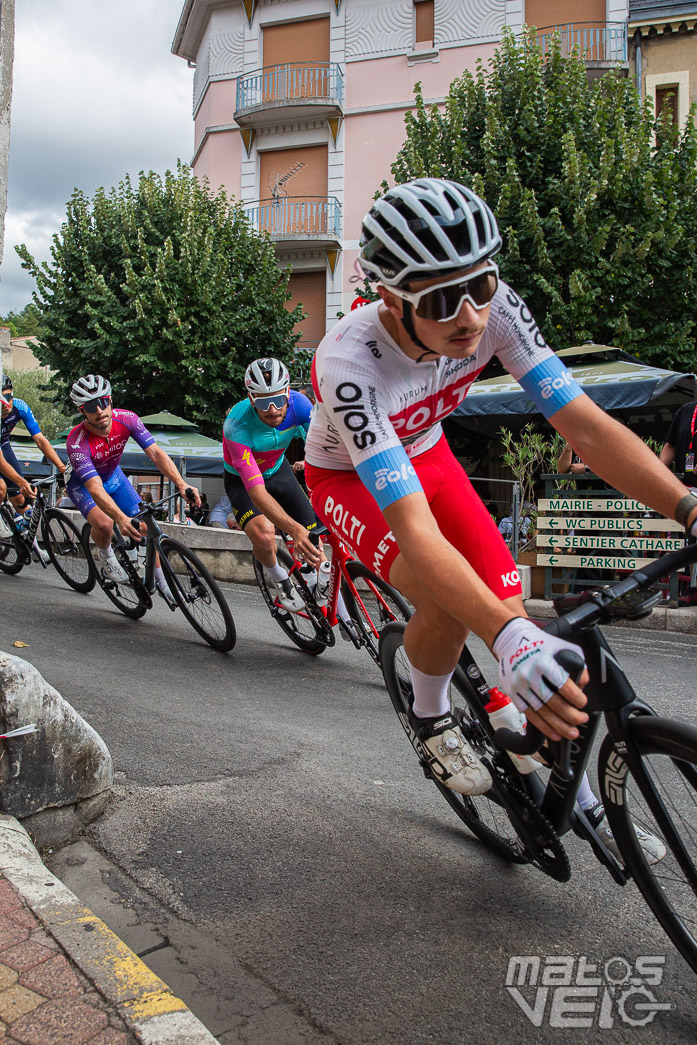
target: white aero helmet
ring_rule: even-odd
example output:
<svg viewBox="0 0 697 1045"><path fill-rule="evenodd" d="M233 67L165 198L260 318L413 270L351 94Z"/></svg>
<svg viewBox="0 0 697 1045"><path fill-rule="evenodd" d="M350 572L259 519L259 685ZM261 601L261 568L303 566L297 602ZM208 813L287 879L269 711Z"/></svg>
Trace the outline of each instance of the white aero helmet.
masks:
<svg viewBox="0 0 697 1045"><path fill-rule="evenodd" d="M471 268L494 255L500 250L502 243L495 217L486 203L468 188L453 181L435 178L422 178L394 187L375 203L364 219L361 233L359 262L369 278L378 280L387 286L399 286L410 281L436 276L448 271Z"/></svg>
<svg viewBox="0 0 697 1045"><path fill-rule="evenodd" d="M111 385L109 381L100 375L88 374L74 382L71 388L70 396L75 405L79 407L100 397L111 396Z"/></svg>
<svg viewBox="0 0 697 1045"><path fill-rule="evenodd" d="M290 383L289 373L284 363L274 357L256 359L246 368L244 380L247 392L253 397L282 393L288 394Z"/></svg>

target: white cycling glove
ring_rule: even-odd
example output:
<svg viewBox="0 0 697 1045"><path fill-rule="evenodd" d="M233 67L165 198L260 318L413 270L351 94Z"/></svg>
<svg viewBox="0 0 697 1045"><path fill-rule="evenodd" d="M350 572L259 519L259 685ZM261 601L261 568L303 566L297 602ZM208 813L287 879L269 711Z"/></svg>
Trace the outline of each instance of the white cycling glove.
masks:
<svg viewBox="0 0 697 1045"><path fill-rule="evenodd" d="M565 641L542 630L526 618L516 617L507 623L498 634L493 644L493 651L499 662L499 686L511 699L520 712L524 713L527 708L538 709L553 696L569 677L568 671L555 661L555 655L563 650L572 651L584 661L584 655L579 646Z"/></svg>

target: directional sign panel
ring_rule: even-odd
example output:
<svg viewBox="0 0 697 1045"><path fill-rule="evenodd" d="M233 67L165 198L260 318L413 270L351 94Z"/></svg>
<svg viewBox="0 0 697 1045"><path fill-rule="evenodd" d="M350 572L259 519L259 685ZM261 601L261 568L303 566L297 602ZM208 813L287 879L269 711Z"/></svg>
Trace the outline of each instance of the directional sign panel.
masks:
<svg viewBox="0 0 697 1045"><path fill-rule="evenodd" d="M572 529L578 531L615 531L644 533L667 532L684 532L684 528L672 520L662 519L649 519L642 517L573 517L560 515L552 517L538 516L537 521L537 527L541 530L559 530Z"/></svg>
<svg viewBox="0 0 697 1045"><path fill-rule="evenodd" d="M657 551L661 552L679 550L684 546L684 540L680 539L658 538L645 538L622 535L560 534L538 534L537 539L537 545L542 547L563 548L572 548L579 551L586 549L599 549L620 550L634 552L645 551Z"/></svg>
<svg viewBox="0 0 697 1045"><path fill-rule="evenodd" d="M541 499L538 503L539 511L552 511L560 513L575 512L623 512L638 511L642 512L651 510L640 502L621 498L613 499L607 498L560 497L551 499Z"/></svg>
<svg viewBox="0 0 697 1045"><path fill-rule="evenodd" d="M537 555L537 563L541 566L552 566L574 568L612 569L630 570L631 571L647 565L655 561L654 559L628 557L624 558L612 557L607 557L600 555L577 556L573 555Z"/></svg>

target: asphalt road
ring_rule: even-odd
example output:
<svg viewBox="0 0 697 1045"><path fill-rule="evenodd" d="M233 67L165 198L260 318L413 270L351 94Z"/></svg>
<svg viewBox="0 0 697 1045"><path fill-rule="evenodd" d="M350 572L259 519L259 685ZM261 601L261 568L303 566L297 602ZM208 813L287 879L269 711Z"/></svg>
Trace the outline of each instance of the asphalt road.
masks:
<svg viewBox="0 0 697 1045"><path fill-rule="evenodd" d="M612 1038L612 1042L694 1042L694 977L674 951L633 886L621 890L573 835L565 839L575 873L563 886L531 868L505 865L469 835L421 773L369 657L342 642L315 659L296 651L275 625L255 589L225 588L238 627L238 643L232 654L222 656L204 645L181 617L160 604L140 622L127 621L98 591L83 597L68 590L53 572L33 566L15 578L0 576L0 647L12 653L15 639L30 644L22 652L102 736L113 754L116 773L115 801L84 841L46 857L53 869L165 978L224 1043L443 1043L555 1042ZM663 982L651 989L662 1011L619 1010L611 994L589 987L584 1011L570 1012L557 990L522 992L538 1015L525 1013L505 986L509 959L517 955L584 957L603 968L614 957L666 956ZM663 710L695 722L695 643L692 637L615 629L610 641L639 693ZM572 1025L573 1019L592 1019L592 1029Z"/></svg>

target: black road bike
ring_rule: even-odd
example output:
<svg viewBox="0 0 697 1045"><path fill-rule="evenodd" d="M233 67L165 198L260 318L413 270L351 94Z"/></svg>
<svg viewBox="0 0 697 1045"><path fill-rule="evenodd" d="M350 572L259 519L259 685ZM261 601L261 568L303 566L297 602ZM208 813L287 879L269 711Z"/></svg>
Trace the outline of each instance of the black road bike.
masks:
<svg viewBox="0 0 697 1045"><path fill-rule="evenodd" d="M158 553L171 596L161 593L171 610L179 608L196 632L215 649L224 652L232 650L236 641L236 629L230 608L216 581L195 553L183 543L165 534L154 517L157 510L180 495L176 494L151 504L142 504L141 509L133 518L146 523L144 562L138 560L138 545L125 540L115 524L112 542L115 556L127 575L128 581L121 583L103 577L94 558L89 540L90 526L86 527L84 544L97 580L105 594L120 611L133 620L140 618L153 606L152 597L157 589L155 571Z"/></svg>
<svg viewBox="0 0 697 1045"><path fill-rule="evenodd" d="M48 504L42 488L57 483L57 477L53 476L34 483L36 498L28 525L18 526L15 520L15 510L8 500L0 508L4 520L11 531L11 536L0 539L0 571L9 574L17 574L35 558L45 570L48 564L36 553L35 541L38 534L51 562L63 580L75 590L81 593L88 593L94 588L96 581L90 559L85 552L81 531L64 511Z"/></svg>
<svg viewBox="0 0 697 1045"><path fill-rule="evenodd" d="M383 632L380 651L383 673L393 705L425 771L458 816L485 845L508 862L533 865L559 882L568 881L572 870L561 837L571 830L589 843L596 857L620 886L633 879L649 907L683 958L697 973L697 728L659 715L634 692L598 625L622 618L638 620L648 615L661 593L645 590L659 579L697 560L697 544L663 556L615 584L558 599L555 607L564 616L546 624L547 630L582 647L591 679L586 687L588 719L575 742L549 743L530 724L525 734L492 728L484 707L489 697L488 685L466 646L451 683L451 700L463 732L492 775L493 785L486 794L474 797L456 794L433 777L408 720L411 684L403 647L404 624L391 624ZM607 729L598 754L598 780L607 820L623 859L621 864L605 846L575 800L601 720ZM529 755L538 749L551 770L521 776L506 751ZM662 841L666 855L651 865L638 841L633 823ZM576 677L580 667L578 656L564 651L561 662Z"/></svg>

